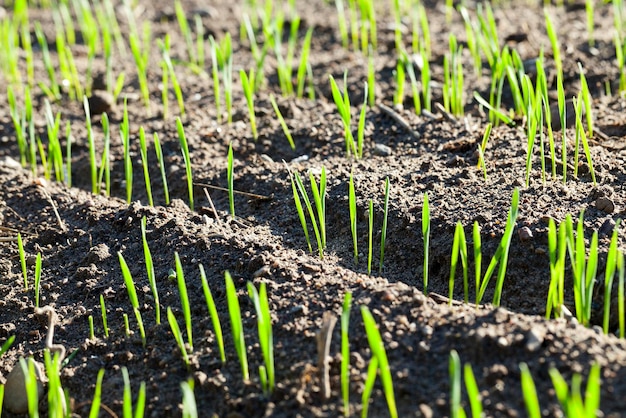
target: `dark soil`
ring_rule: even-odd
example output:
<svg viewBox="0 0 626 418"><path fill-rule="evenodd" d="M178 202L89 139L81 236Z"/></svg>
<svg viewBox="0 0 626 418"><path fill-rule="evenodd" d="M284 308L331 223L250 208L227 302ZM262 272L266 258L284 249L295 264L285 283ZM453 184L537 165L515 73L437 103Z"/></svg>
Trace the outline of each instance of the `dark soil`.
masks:
<svg viewBox="0 0 626 418"><path fill-rule="evenodd" d="M579 178L572 177L573 157L569 158L567 183L549 177L544 183L536 145L530 187L524 187L526 141L523 127L495 127L486 150L488 178L477 167L477 148L488 120L470 96L489 89L489 70L478 79L471 70L471 58L465 54L466 117L458 120L414 114L409 96L397 113L409 123L411 133L377 105L368 109L363 159L346 158L342 125L331 97L328 74L339 80L347 69L354 117L358 118L368 58L341 47L334 6L317 0L299 4L301 39L309 26L315 28L310 58L318 100L278 98L279 105L292 131L297 149L291 150L270 105L269 94L280 95L272 57L267 62L268 83L255 98L260 138L252 140L245 102L239 86L238 70L253 65L248 43L240 40L238 29L245 7L221 0L208 7L185 1L186 12L204 10L203 24L217 37L232 33L235 68L235 123L218 125L211 78L176 65L186 101L185 130L191 152L196 210L188 209L185 171L174 120L178 110L172 92L169 119L161 119L159 58L155 44L149 74L152 98L151 115L140 102L132 57L115 57L115 72L127 74L122 97L128 97L134 170L133 204L126 204L121 144L117 133L122 117L121 103L108 111L112 126L112 197L91 195L88 150L82 104L65 98L51 106L72 124L74 187L40 180L18 164L19 154L5 96L0 99L0 343L15 335L15 344L0 360L0 383L22 355L41 359L48 327L35 313L32 285L35 255L42 253L41 305L52 305L61 320L54 339L74 355L60 373L76 416L88 416L98 371L105 368L101 417L122 415L122 366L129 370L134 397L142 381L146 383L148 416L181 416L181 383L193 377L200 416L241 417L335 417L343 414L340 385L340 323L335 326L330 347L330 398L324 400L317 360L316 334L327 311L339 318L345 293L354 295L350 327L350 414L358 415L370 354L359 307L368 306L378 323L390 362L399 416L449 416L448 356L453 348L474 369L486 416L526 416L520 381L519 363L526 363L534 377L543 416L561 416L548 371L555 366L569 382L574 373L588 374L592 363L599 363L602 371L601 409L605 417L626 414L626 342L601 331L598 313L591 329L566 319L544 320L550 275L547 251L547 220L583 213L586 238L599 229L600 266L596 288L598 312L602 303L604 263L614 223L626 214L626 100L604 94L607 83L616 93L618 73L613 45L612 6L597 4L595 48L588 48L583 2L550 8L562 46L567 97L579 93L578 61L582 64L594 96L593 113L599 133L589 140L598 184L593 186L587 161L581 157ZM479 221L483 239L483 272L502 236L514 188L520 188L519 217L509 257L501 307L464 305L459 272L452 305L447 304L448 282L454 225L460 220L471 242L471 223ZM287 169L300 172L327 170L327 245L323 259L309 253L295 207ZM494 8L500 36L525 59L535 58L544 46L547 60L552 63L540 5L515 3ZM255 309L247 295L246 282L267 284L274 334L277 388L270 397L263 396L257 371L262 362ZM194 344L190 369L186 368L166 320L165 309L170 306L183 325L177 282L170 279L175 251L181 256L192 310ZM379 49L375 57L377 102L390 105L395 87L392 74L396 62L391 17L381 11ZM158 167L150 140L151 177L156 207L147 206L138 142L139 128L158 133L163 145L172 202L165 206ZM223 272L230 271L239 292L251 373L250 381L243 382L230 331ZM140 0L135 10L137 22L151 21L154 36L172 35L172 56L181 61L187 57L172 8ZM427 7L433 39L433 80L442 83L442 59L450 30L464 40L463 20L457 13L447 24L442 1ZM227 362L222 365L199 277L199 265L204 266L224 330ZM142 346L116 253L122 253L135 280L146 329L146 346ZM147 240L153 256L163 321L155 324L155 305L146 275L140 225L142 216L147 218ZM427 191L432 215L428 296L423 295L422 201ZM348 177L353 171L356 188L360 258L354 265L348 207ZM255 195L235 195L236 220L230 217L227 193L207 186L226 187L227 149L231 142L234 150L234 189ZM384 267L377 271L386 177L391 185ZM368 199L374 199L374 270L366 274ZM24 239L29 265L30 290L24 290L15 236L18 230ZM387 405L379 382L375 385L369 416L387 416ZM53 46L54 23L48 10L31 9L29 19L41 21ZM38 132L45 138L44 101L37 89L35 108ZM105 339L100 312L100 295L106 302L110 335ZM613 202L613 209L600 210L597 201L603 197ZM129 314L132 336L124 335L123 314ZM89 339L88 316L94 317L96 339ZM100 116L95 116L96 141L102 143ZM391 155L380 156L374 145L390 146ZM47 81L42 63L36 63L36 76ZM619 248L626 250L626 233L620 227ZM575 312L569 282L565 302ZM86 55L77 55L78 68L86 69ZM122 12L118 16L123 32L129 32ZM441 102L441 88L435 88L433 100ZM493 300L492 283L483 301ZM612 315L611 331L617 330L617 316ZM212 210L204 191L210 193L216 212ZM525 226L533 237L517 234ZM94 66L101 71L105 64L97 59Z"/></svg>

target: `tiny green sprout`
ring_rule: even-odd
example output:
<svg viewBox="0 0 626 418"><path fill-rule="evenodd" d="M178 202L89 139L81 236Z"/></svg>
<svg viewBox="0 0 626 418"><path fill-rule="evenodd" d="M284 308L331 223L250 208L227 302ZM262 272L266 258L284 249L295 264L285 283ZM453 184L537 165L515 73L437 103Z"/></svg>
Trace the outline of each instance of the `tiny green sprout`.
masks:
<svg viewBox="0 0 626 418"><path fill-rule="evenodd" d="M164 196L166 205L170 204L169 190L168 186L167 177L163 153L160 142L157 132L155 132L153 136L154 140L154 145L162 180Z"/></svg>
<svg viewBox="0 0 626 418"><path fill-rule="evenodd" d="M371 275L372 256L373 250L373 235L374 213L374 209L373 200L369 198L368 213L368 250L367 269L368 275Z"/></svg>
<svg viewBox="0 0 626 418"><path fill-rule="evenodd" d="M248 364L245 340L242 323L240 306L234 284L229 272L225 271L225 277L226 295L231 324L231 328L236 351L239 358L243 380L245 381L249 380Z"/></svg>
<svg viewBox="0 0 626 418"><path fill-rule="evenodd" d="M361 306L361 312L366 333L369 345L372 355L370 362L370 368L373 368L372 364L375 364L379 372L390 416L394 418L398 417L395 400L392 376L385 348L374 318L366 306ZM375 369L373 375L375 380L376 373ZM368 369L368 376L370 373L370 369Z"/></svg>
<svg viewBox="0 0 626 418"><path fill-rule="evenodd" d="M266 395L270 395L274 391L275 383L274 356L273 336L270 309L267 294L266 285L263 281L259 287L258 291L252 283L248 281L247 285L249 297L252 299L257 315L257 319L259 340L263 357L264 365L264 372L260 373L267 378L262 380L263 391Z"/></svg>
<svg viewBox="0 0 626 418"><path fill-rule="evenodd" d="M430 212L428 195L426 192L423 199L422 218L422 226L423 246L424 250L423 269L423 290L424 294L427 294L429 274L429 252L430 230Z"/></svg>
<svg viewBox="0 0 626 418"><path fill-rule="evenodd" d="M145 382L141 382L137 396L134 414L133 411L131 385L127 367L122 367L122 372L124 384L123 395L123 418L143 417L145 408L145 395L146 387Z"/></svg>
<svg viewBox="0 0 626 418"><path fill-rule="evenodd" d="M460 418L465 416L465 413L461 405L461 362L458 354L455 350L451 350L449 357L449 369L450 391L450 418Z"/></svg>
<svg viewBox="0 0 626 418"><path fill-rule="evenodd" d="M295 150L296 147L292 137L291 133L279 108L277 104L274 96L270 94L270 101L283 131L289 143L292 150Z"/></svg>
<svg viewBox="0 0 626 418"><path fill-rule="evenodd" d="M130 327L129 322L128 315L125 313L123 313L124 330L127 337L131 335Z"/></svg>
<svg viewBox="0 0 626 418"><path fill-rule="evenodd" d="M14 335L10 337L0 346L0 357L9 350L15 340L15 335Z"/></svg>
<svg viewBox="0 0 626 418"><path fill-rule="evenodd" d="M40 284L42 265L42 257L40 252L38 252L36 257L35 268L34 288L35 296L35 307L39 308L40 292Z"/></svg>
<svg viewBox="0 0 626 418"><path fill-rule="evenodd" d="M193 181L192 170L189 150L188 145L185 134L183 125L181 119L177 116L176 123L177 129L186 172L188 193L189 199L189 206L191 211L194 211L194 204Z"/></svg>
<svg viewBox="0 0 626 418"><path fill-rule="evenodd" d="M353 173L351 170L349 181L349 208L350 224L353 243L353 248L354 262L356 266L358 263L358 254L357 231L357 220L356 199Z"/></svg>
<svg viewBox="0 0 626 418"><path fill-rule="evenodd" d="M191 311L185 279L181 261L178 252L174 252L175 259L176 275L181 304L186 327L188 344L191 351L193 351L193 341L192 328Z"/></svg>
<svg viewBox="0 0 626 418"><path fill-rule="evenodd" d="M92 128L91 118L89 104L87 97L85 96L83 100L86 122L87 133L89 148L89 155L90 167L92 186L92 193L96 195L99 191L97 180L97 175L96 156L95 143Z"/></svg>
<svg viewBox="0 0 626 418"><path fill-rule="evenodd" d="M147 221L145 215L141 221L141 230L142 240L146 270L147 275L150 288L154 298L156 319L156 324L161 324L160 305L158 292L156 282L156 278L151 252L147 242L146 231Z"/></svg>
<svg viewBox="0 0 626 418"><path fill-rule="evenodd" d="M192 377L187 381L181 383L181 390L183 394L182 407L182 418L198 418L198 411L195 397L194 392L194 381Z"/></svg>
<svg viewBox="0 0 626 418"><path fill-rule="evenodd" d="M88 417L91 418L97 418L100 410L101 403L102 383L105 372L105 369L100 369L97 376L96 382L93 399L92 398L92 403Z"/></svg>
<svg viewBox="0 0 626 418"><path fill-rule="evenodd" d="M347 77L347 73L344 74L344 90L343 95L332 75L329 76L333 98L343 123L344 131L344 136L346 148L346 153L349 157L350 153L358 157L358 152L350 126L351 120L350 100L345 81Z"/></svg>
<svg viewBox="0 0 626 418"><path fill-rule="evenodd" d="M253 137L255 141L258 139L258 134L254 106L254 94L255 74L254 69L250 69L249 76L242 68L240 71L240 76L242 87L248 108L249 114L250 125Z"/></svg>
<svg viewBox="0 0 626 418"><path fill-rule="evenodd" d="M212 295L203 266L199 264L201 283L207 306L207 309L211 318L220 354L220 358L223 364L226 360L222 330L216 306Z"/></svg>
<svg viewBox="0 0 626 418"><path fill-rule="evenodd" d="M385 181L385 193L383 215L383 221L381 233L380 255L379 268L379 273L382 273L384 261L385 249L387 232L388 216L389 207L390 185L388 176Z"/></svg>
<svg viewBox="0 0 626 418"><path fill-rule="evenodd" d="M28 286L27 271L25 251L24 249L23 242L21 235L18 231L17 238L18 250L21 268L22 270L23 279L24 283L24 290L28 290Z"/></svg>
<svg viewBox="0 0 626 418"><path fill-rule="evenodd" d="M92 314L88 316L89 332L89 339L91 340L95 340L94 323Z"/></svg>
<svg viewBox="0 0 626 418"><path fill-rule="evenodd" d="M470 364L466 363L464 366L464 376L465 384L470 405L470 408L472 412L472 417L478 418L483 416L483 410L480 392L478 388L474 374Z"/></svg>
<svg viewBox="0 0 626 418"><path fill-rule="evenodd" d="M519 365L521 373L521 383L523 396L529 418L541 418L541 411L537 396L536 387L532 376L526 363L522 363Z"/></svg>
<svg viewBox="0 0 626 418"><path fill-rule="evenodd" d="M457 222L454 235L451 258L451 263L449 281L449 303L451 306L453 298L455 277L459 256L460 255L463 273L464 302L467 303L469 298L468 281L468 266L467 247L465 233L461 223Z"/></svg>
<svg viewBox="0 0 626 418"><path fill-rule="evenodd" d="M133 171L130 149L130 127L129 122L127 100L125 100L124 103L122 122L120 126L120 136L123 147L123 155L126 190L126 199L127 203L131 203L132 197Z"/></svg>
<svg viewBox="0 0 626 418"><path fill-rule="evenodd" d="M154 206L152 194L151 184L149 170L149 165L147 151L147 147L145 131L142 125L139 130L140 148L140 152L143 170L144 175L144 179L148 202L149 206Z"/></svg>
<svg viewBox="0 0 626 418"><path fill-rule="evenodd" d="M105 338L109 338L109 330L107 322L107 312L104 299L104 297L101 293L100 297L101 317L102 317L103 327Z"/></svg>
<svg viewBox="0 0 626 418"><path fill-rule="evenodd" d="M232 141L229 145L227 157L227 180L229 201L230 213L232 218L235 218L234 193L234 188L233 163L234 157L233 159L233 154Z"/></svg>
<svg viewBox="0 0 626 418"><path fill-rule="evenodd" d="M349 335L348 337L350 315L352 296L352 292L346 292L342 306L341 325L341 351L342 355L341 360L341 389L343 401L344 415L346 417L350 415L349 395L350 371L349 373L350 359L350 354Z"/></svg>
<svg viewBox="0 0 626 418"><path fill-rule="evenodd" d="M186 347L183 338L182 333L178 324L177 320L170 307L167 307L167 317L170 328L178 346L182 356L184 363L188 369L190 364Z"/></svg>
<svg viewBox="0 0 626 418"><path fill-rule="evenodd" d="M144 329L142 317L139 308L139 303L134 282L129 268L121 252L118 252L118 256L120 267L127 290L132 307L136 318L140 332L142 343L145 347L146 342L145 329ZM125 324L128 328L127 318L125 318Z"/></svg>

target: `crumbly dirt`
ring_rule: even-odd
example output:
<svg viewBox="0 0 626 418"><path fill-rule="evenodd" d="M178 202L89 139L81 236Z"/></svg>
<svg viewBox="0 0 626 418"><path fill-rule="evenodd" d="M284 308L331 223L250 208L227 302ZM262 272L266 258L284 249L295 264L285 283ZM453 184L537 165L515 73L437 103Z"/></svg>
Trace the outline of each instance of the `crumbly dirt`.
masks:
<svg viewBox="0 0 626 418"><path fill-rule="evenodd" d="M578 61L583 65L594 97L593 114L599 132L589 142L598 184L593 186L587 160L582 156L577 179L571 174L575 160L569 155L567 183L549 177L542 182L539 149L535 147L530 188L524 185L526 142L523 125L494 127L486 152L488 178L477 167L477 148L488 120L471 98L473 89L484 94L490 84L486 64L482 78L472 74L470 55L465 55L466 116L460 119L415 114L410 96L396 113L408 123L409 131L379 106L368 108L363 159L346 158L342 125L331 97L328 74L340 81L346 69L354 118L359 116L368 59L341 46L334 6L321 1L299 2L301 40L309 26L315 29L310 57L317 100L281 98L272 58L268 58L267 84L257 96L255 107L260 136L255 142L251 136L246 105L239 84L238 69L252 66L248 43L240 40L238 27L246 7L220 0L209 6L184 1L186 12L202 11L205 28L219 39L228 31L234 36L234 122L218 124L211 78L176 65L186 101L185 129L192 163L196 211L189 210L184 166L174 121L178 111L172 92L169 117L163 121L159 86L161 75L155 44L149 73L152 107L148 113L138 96L138 85L131 58L115 57L115 73L125 72L134 169L133 203L126 204L121 142L117 133L122 117L122 101L108 111L113 133L111 197L91 194L88 149L82 104L65 97L51 107L73 126L72 189L55 182L44 182L17 163L19 154L5 96L0 103L0 343L15 335L15 343L0 360L0 383L22 355L41 359L48 327L34 312L34 258L40 252L43 260L40 304L53 306L59 317L55 338L72 356L60 374L75 416L88 416L98 371L104 369L101 417L122 415L122 367L128 368L135 400L141 381L146 383L147 416L181 416L181 383L193 378L199 415L226 417L335 417L344 414L340 386L340 322L335 325L330 346L330 398L324 399L319 370L316 337L326 311L339 318L345 293L354 294L350 325L350 415L358 415L370 354L359 307L368 306L378 323L390 363L399 416L449 416L448 357L452 349L474 369L486 416L518 417L526 414L521 390L519 364L526 363L534 377L543 416L561 416L548 371L555 366L569 382L575 372L586 376L595 361L602 367L601 408L604 417L626 414L626 342L599 329L606 253L615 222L626 214L626 123L624 98L605 94L607 84L616 93L619 76L614 53L611 5L597 5L594 49L588 47L583 2L550 8L562 46L567 97L579 92ZM544 320L550 275L547 248L547 221L583 212L586 237L599 230L600 262L592 328L586 328L570 319ZM446 299L455 223L463 223L471 249L471 225L478 220L483 238L483 271L501 239L514 187L520 190L519 214L510 252L501 306L464 304L459 272L451 305ZM327 245L323 259L309 253L295 207L287 167L302 174L327 169ZM548 63L552 61L540 5L516 2L494 8L500 36L525 59L537 57L543 45ZM268 397L261 391L258 369L262 364L255 309L247 294L246 282L267 284L274 336L277 389ZM169 306L183 325L178 285L172 275L175 251L181 257L191 306L194 345L189 368L185 367L165 316ZM395 62L392 21L381 11L379 48L375 56L377 103L391 105ZM442 83L442 63L450 30L465 40L462 18L456 14L447 23L442 2L427 2L433 45L433 80ZM137 138L140 126L161 137L172 204L165 205L162 182L151 142L149 151L155 207L148 207ZM239 293L251 378L243 382L230 331L223 272L231 273ZM138 22L151 21L154 36L172 33L172 56L183 61L187 54L171 7L139 1L134 14ZM227 361L222 364L198 273L203 265L224 331ZM116 253L123 254L135 281L147 335L143 347ZM430 197L431 223L429 295L423 295L422 203L425 192ZM147 219L147 239L154 263L163 322L155 324L155 303L146 275L141 234L141 217ZM348 207L348 178L352 171L356 188L359 260L354 264ZM236 219L230 217L228 194L212 186L225 188L228 144L234 150L234 182L235 194ZM391 184L384 266L379 272L378 259L386 177ZM368 200L374 201L374 268L367 274ZM291 150L269 102L273 92L292 132L297 149ZM30 289L24 289L15 235L18 230L25 241ZM388 415L382 388L377 381L369 409L371 417ZM37 131L45 139L44 99L36 88L35 107ZM54 27L49 11L32 9L29 18L41 21L51 41ZM105 339L99 297L105 300L110 334ZM99 116L93 117L97 144L103 142ZM565 303L575 312L569 275ZM626 250L626 232L620 227L618 246ZM36 62L36 76L47 81L42 63ZM94 317L95 339L89 337L88 316ZM125 335L123 315L129 315L131 335ZM389 146L390 155L380 155L375 145ZM76 57L80 70L87 66L85 54ZM433 101L441 102L441 87L433 89ZM128 24L120 11L121 30L128 34ZM493 282L483 301L493 300ZM613 309L611 332L619 322ZM101 72L105 64L97 58L94 66ZM562 133L556 133L558 157ZM473 284L473 261L470 255L470 280Z"/></svg>

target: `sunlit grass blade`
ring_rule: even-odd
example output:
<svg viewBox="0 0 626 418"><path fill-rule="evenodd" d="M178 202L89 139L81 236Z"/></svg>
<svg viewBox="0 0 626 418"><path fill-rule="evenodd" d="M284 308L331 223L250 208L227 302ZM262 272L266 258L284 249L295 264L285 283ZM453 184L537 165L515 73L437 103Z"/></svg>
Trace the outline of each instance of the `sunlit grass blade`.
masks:
<svg viewBox="0 0 626 418"><path fill-rule="evenodd" d="M428 290L429 270L429 252L430 230L430 213L428 195L426 192L423 199L422 216L422 232L424 253L423 266L423 293L427 294Z"/></svg>
<svg viewBox="0 0 626 418"><path fill-rule="evenodd" d="M249 296L252 300L257 314L257 319L259 339L264 363L264 374L267 378L264 385L262 380L263 391L266 395L270 395L274 391L275 383L274 356L274 351L272 327L272 323L267 295L266 285L265 281L261 283L258 291L252 283L248 282L247 286Z"/></svg>
<svg viewBox="0 0 626 418"><path fill-rule="evenodd" d="M92 399L92 402L89 414L89 418L98 418L101 404L102 381L105 373L105 369L100 369L98 373L95 386L94 395Z"/></svg>
<svg viewBox="0 0 626 418"><path fill-rule="evenodd" d="M247 355L242 322L241 316L241 312L236 290L232 279L229 272L225 271L225 280L227 303L230 317L231 327L235 348L239 359L243 380L245 381L249 380L249 376Z"/></svg>
<svg viewBox="0 0 626 418"><path fill-rule="evenodd" d="M188 296L187 287L185 280L181 261L178 252L174 252L175 260L175 264L177 281L181 305L186 327L188 344L191 352L193 350L192 322L191 315L191 309Z"/></svg>
<svg viewBox="0 0 626 418"><path fill-rule="evenodd" d="M150 288L154 298L156 320L156 324L161 324L160 311L160 304L157 286L156 283L156 277L151 253L150 249L148 245L146 234L146 229L147 221L145 215L141 221L141 230L142 240L146 270L147 275Z"/></svg>
<svg viewBox="0 0 626 418"><path fill-rule="evenodd" d="M222 363L226 361L221 323L218 315L217 310L207 279L203 266L200 263L199 268L202 287L209 314L210 315L218 346Z"/></svg>
<svg viewBox="0 0 626 418"><path fill-rule="evenodd" d="M383 388L387 403L390 416L394 418L398 417L395 400L392 377L385 348L374 318L366 306L361 306L361 311L370 349L372 353L372 357L376 358Z"/></svg>
<svg viewBox="0 0 626 418"><path fill-rule="evenodd" d="M356 266L358 263L357 222L356 201L355 189L353 175L351 170L349 181L349 205L350 225L352 237L353 244L353 248L354 262Z"/></svg>
<svg viewBox="0 0 626 418"><path fill-rule="evenodd" d="M536 388L534 381L526 363L522 363L519 365L521 373L521 380L522 392L528 415L529 418L541 418L541 411L537 395Z"/></svg>
<svg viewBox="0 0 626 418"><path fill-rule="evenodd" d="M187 141L183 125L181 119L177 116L176 123L177 129L182 153L185 166L190 210L194 212L194 204L193 181L192 170L189 150Z"/></svg>
<svg viewBox="0 0 626 418"><path fill-rule="evenodd" d="M229 145L227 157L227 178L228 192L230 212L232 218L235 218L234 195L234 186L233 181L234 183L233 172L233 154L232 141Z"/></svg>
<svg viewBox="0 0 626 418"><path fill-rule="evenodd" d="M344 412L344 416L349 416L350 412L349 395L350 373L349 369L350 365L349 327L350 314L352 298L352 292L346 292L342 306L341 325L341 388Z"/></svg>
<svg viewBox="0 0 626 418"><path fill-rule="evenodd" d="M176 341L182 356L184 362L188 369L190 364L188 354L183 338L182 333L179 326L175 316L169 306L167 309L167 318L173 335Z"/></svg>
<svg viewBox="0 0 626 418"><path fill-rule="evenodd" d="M294 142L290 131L279 108L273 95L270 94L270 101L275 112L282 129L289 143L292 150L295 150L296 147Z"/></svg>

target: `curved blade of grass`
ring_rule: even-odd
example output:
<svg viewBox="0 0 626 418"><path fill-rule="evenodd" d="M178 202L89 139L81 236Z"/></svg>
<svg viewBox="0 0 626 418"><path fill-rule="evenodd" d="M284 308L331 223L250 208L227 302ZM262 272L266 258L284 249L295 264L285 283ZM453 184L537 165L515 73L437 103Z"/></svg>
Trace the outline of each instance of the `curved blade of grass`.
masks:
<svg viewBox="0 0 626 418"><path fill-rule="evenodd" d="M382 383L383 389L387 402L389 413L392 418L398 418L395 400L392 377L384 345L374 318L366 306L361 306L361 312L370 348L372 352L372 356L377 359L378 366Z"/></svg>
<svg viewBox="0 0 626 418"><path fill-rule="evenodd" d="M175 260L175 264L177 281L178 287L184 319L185 321L189 347L192 352L193 350L193 344L192 327L191 312L185 279L181 261L178 252L174 252Z"/></svg>
<svg viewBox="0 0 626 418"><path fill-rule="evenodd" d="M529 418L541 418L541 411L538 399L535 385L531 374L526 363L522 363L519 365L521 373L521 381L522 391L527 413Z"/></svg>
<svg viewBox="0 0 626 418"><path fill-rule="evenodd" d="M349 372L350 360L349 339L348 335L350 314L352 298L352 292L347 292L344 297L344 301L342 306L341 325L341 351L342 355L341 366L341 387L344 412L344 416L349 416L350 409L349 400L349 390L350 376Z"/></svg>
<svg viewBox="0 0 626 418"><path fill-rule="evenodd" d="M249 380L248 364L246 348L242 323L240 307L235 287L231 277L227 270L225 273L225 281L227 301L230 318L232 333L236 351L239 358L242 374L243 381Z"/></svg>
<svg viewBox="0 0 626 418"><path fill-rule="evenodd" d="M185 364L188 369L190 364L189 359L188 355L180 328L176 319L170 307L167 307L167 316L170 327L173 335L181 352L182 357Z"/></svg>
<svg viewBox="0 0 626 418"><path fill-rule="evenodd" d="M204 268L201 263L199 266L201 282L207 306L208 311L210 315L216 337L216 339L220 353L220 358L223 364L226 360L226 356L225 355L223 337L221 325L214 300L205 274Z"/></svg>

